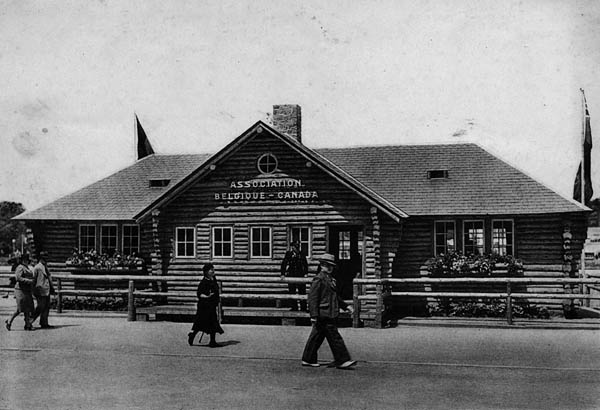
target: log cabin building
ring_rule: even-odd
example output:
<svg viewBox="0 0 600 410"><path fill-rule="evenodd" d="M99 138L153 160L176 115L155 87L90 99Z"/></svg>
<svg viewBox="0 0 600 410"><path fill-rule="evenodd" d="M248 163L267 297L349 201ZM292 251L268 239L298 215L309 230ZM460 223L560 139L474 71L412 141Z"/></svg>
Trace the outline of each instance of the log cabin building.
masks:
<svg viewBox="0 0 600 410"><path fill-rule="evenodd" d="M351 298L351 280L356 277L370 278L420 276L423 264L434 255L455 250L469 253L513 255L528 265L562 266L565 260L564 233L570 230L572 259L577 260L585 240L587 207L558 194L477 145L469 143L426 145L368 146L342 148L312 149L301 142L301 107L294 105L274 106L273 125L258 121L216 154L149 155L110 176L44 206L17 216L31 228L31 246L48 252L55 269L62 269L73 248L103 252L117 249L125 254L136 252L145 260L148 275L200 275L202 264L212 262L219 276L268 276L274 279L269 291L287 292L286 284L278 282L281 261L292 240L297 239L308 259L311 273L316 272L316 256L328 251L338 259L338 278L345 298ZM263 285L245 284L245 292L264 291Z"/></svg>

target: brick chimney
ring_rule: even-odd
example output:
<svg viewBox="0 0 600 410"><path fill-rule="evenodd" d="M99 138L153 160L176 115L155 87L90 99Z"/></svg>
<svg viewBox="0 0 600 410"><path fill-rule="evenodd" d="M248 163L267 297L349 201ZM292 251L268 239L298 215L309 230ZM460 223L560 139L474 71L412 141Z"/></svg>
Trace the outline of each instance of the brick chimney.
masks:
<svg viewBox="0 0 600 410"><path fill-rule="evenodd" d="M279 131L286 134L301 143L301 107L298 105L273 105L273 126Z"/></svg>

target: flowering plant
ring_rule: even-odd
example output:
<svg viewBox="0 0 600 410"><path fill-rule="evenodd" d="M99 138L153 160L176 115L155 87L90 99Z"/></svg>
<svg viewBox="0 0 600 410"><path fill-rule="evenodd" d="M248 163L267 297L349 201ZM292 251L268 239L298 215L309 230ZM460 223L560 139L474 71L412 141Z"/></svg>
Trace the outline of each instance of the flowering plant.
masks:
<svg viewBox="0 0 600 410"><path fill-rule="evenodd" d="M523 270L523 265L521 261L511 256L504 256L495 254L477 255L470 255L466 256L459 252L452 252L445 254L441 254L428 261L427 268L431 275L436 277L469 276L493 276L497 264L505 264L507 269L508 276L516 276Z"/></svg>
<svg viewBox="0 0 600 410"><path fill-rule="evenodd" d="M84 252L79 251L76 247L73 250L72 256L67 259L66 264L72 266L91 269L102 269L109 270L122 268L129 269L137 269L142 264L143 259L134 254L130 255L123 255L118 252L113 253L113 255L103 254L99 254L96 250L92 250Z"/></svg>

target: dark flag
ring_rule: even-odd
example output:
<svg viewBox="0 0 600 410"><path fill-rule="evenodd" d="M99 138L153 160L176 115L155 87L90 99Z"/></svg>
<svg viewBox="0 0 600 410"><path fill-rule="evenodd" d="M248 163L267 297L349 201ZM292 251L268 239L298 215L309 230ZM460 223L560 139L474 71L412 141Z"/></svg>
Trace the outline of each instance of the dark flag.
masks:
<svg viewBox="0 0 600 410"><path fill-rule="evenodd" d="M136 123L137 145L137 152L138 160L150 155L154 154L154 151L146 134L138 118L135 114Z"/></svg>
<svg viewBox="0 0 600 410"><path fill-rule="evenodd" d="M591 161L592 139L590 124L590 117L584 92L582 91L584 110L583 133L583 151L584 183L584 197L582 202L581 187L581 171L582 165L580 162L575 181L573 198L578 201L586 205L588 205L593 195L593 191L591 177Z"/></svg>

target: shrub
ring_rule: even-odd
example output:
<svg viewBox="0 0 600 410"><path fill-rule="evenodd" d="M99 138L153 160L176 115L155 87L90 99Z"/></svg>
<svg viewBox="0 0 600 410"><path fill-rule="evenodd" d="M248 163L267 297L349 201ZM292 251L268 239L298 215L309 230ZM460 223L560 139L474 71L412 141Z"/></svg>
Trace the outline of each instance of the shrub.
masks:
<svg viewBox="0 0 600 410"><path fill-rule="evenodd" d="M477 255L470 255L466 256L459 252L453 252L446 254L441 254L432 259L427 262L427 268L432 277L486 277L495 276L494 270L499 263L506 264L507 276L518 276L522 273L523 265L521 261L511 256L503 256L495 254Z"/></svg>
<svg viewBox="0 0 600 410"><path fill-rule="evenodd" d="M449 298L444 298L435 306L428 306L428 312L429 316L458 317L484 317L497 318L506 316L506 304L497 300L492 300L482 299L474 301L456 301ZM525 318L548 319L550 316L549 311L544 307L532 305L525 301L515 301L512 306L512 316L518 318Z"/></svg>
<svg viewBox="0 0 600 410"><path fill-rule="evenodd" d="M97 251L93 250L85 252L81 252L76 248L74 248L72 256L67 259L66 264L70 266L93 269L102 269L109 270L117 268L136 269L143 263L143 259L134 254L132 255L123 255L116 251L111 254L99 254Z"/></svg>
<svg viewBox="0 0 600 410"><path fill-rule="evenodd" d="M128 301L126 297L98 297L94 298L90 297L63 297L62 308L66 310L108 311L127 311L128 307ZM135 298L135 307L142 307L153 306L157 304L152 299L144 298ZM56 299L53 299L51 303L51 308L56 308Z"/></svg>

